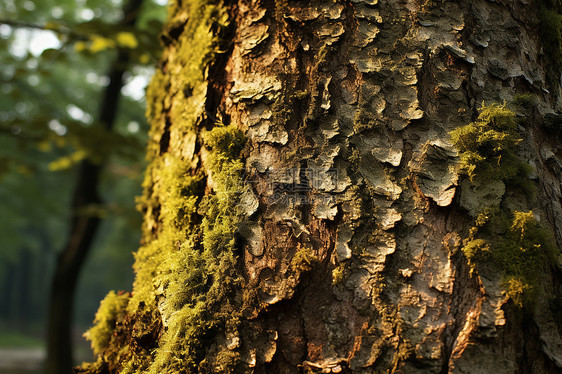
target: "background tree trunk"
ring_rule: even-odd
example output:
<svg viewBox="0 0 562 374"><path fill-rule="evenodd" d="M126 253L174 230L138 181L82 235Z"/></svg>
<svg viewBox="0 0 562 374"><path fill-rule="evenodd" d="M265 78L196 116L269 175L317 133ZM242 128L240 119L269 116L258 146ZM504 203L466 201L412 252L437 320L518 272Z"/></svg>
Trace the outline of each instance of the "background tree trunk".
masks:
<svg viewBox="0 0 562 374"><path fill-rule="evenodd" d="M91 248L101 221L98 215L87 212L88 208L101 204L101 199L98 192L99 178L103 168L103 164L109 155L103 155L104 161L100 164L96 164L87 159L81 162L78 173L71 206L71 219L68 237L64 247L58 255L54 274L51 284L47 325L47 357L44 370L48 374L59 374L72 372L73 363L72 326L74 307L75 293L79 275ZM123 77L130 59L126 51L119 51L114 63L107 75L109 82L105 90L100 104L99 121L108 132L112 131L117 113L119 100L123 83ZM123 8L124 12L123 25L134 26L143 0L130 0Z"/></svg>
<svg viewBox="0 0 562 374"><path fill-rule="evenodd" d="M542 267L535 302L521 308L507 291L502 269L489 265L470 267L462 250L482 206L495 205L514 211L530 211L562 244L561 165L560 131L555 129L561 104L558 82L547 84L548 62L542 50L537 2L351 0L347 1L243 1L228 3L185 1L172 3L168 25L162 37L167 46L161 65L148 91L148 112L152 127L144 198L144 243L136 257L137 278L128 305L115 295L105 299L97 317L98 325L88 333L100 358L83 371L216 372L294 373L298 372L505 373L556 373L562 369L560 304L560 269L556 259ZM509 185L494 193L493 184L477 186L464 177L449 132L476 120L482 103L512 102L523 93L535 94L533 107L513 109L526 125L520 127L519 156L534 167L533 177L538 199L527 198Z"/></svg>

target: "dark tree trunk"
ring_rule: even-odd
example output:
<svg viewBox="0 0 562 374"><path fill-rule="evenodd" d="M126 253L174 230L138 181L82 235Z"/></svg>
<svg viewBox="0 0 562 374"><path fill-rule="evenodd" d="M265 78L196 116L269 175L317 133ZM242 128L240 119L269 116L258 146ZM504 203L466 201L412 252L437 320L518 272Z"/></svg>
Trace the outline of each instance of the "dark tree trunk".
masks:
<svg viewBox="0 0 562 374"><path fill-rule="evenodd" d="M55 272L51 285L48 316L48 331L46 373L71 373L73 361L72 356L72 327L75 291L78 276L94 239L100 221L99 217L83 214L84 208L91 204L99 204L100 200L97 192L97 188L100 166L94 165L86 161L81 164L72 207L72 221L69 238L62 252L58 255Z"/></svg>
<svg viewBox="0 0 562 374"><path fill-rule="evenodd" d="M63 249L57 257L55 272L51 285L48 316L46 373L51 374L71 373L73 364L72 351L72 326L75 294L78 277L92 245L100 223L100 217L87 212L89 207L101 204L98 190L100 174L103 168L103 163L95 164L87 159L80 164L71 207L71 219L69 236ZM99 121L104 125L106 131L111 131L116 118L121 89L123 85L123 75L127 68L129 57L125 51L119 51L118 56L108 75L109 83L105 90L100 107ZM123 25L131 26L135 24L142 0L130 0L124 8L124 14ZM110 155L104 155L105 159Z"/></svg>
<svg viewBox="0 0 562 374"><path fill-rule="evenodd" d="M14 264L10 264L10 265L6 267L5 277L3 291L2 293L4 301L0 307L0 313L5 321L13 321L14 313L13 314L14 298L14 286L16 278L16 267Z"/></svg>
<svg viewBox="0 0 562 374"><path fill-rule="evenodd" d="M85 372L138 372L297 373L301 372L406 373L554 373L562 371L562 322L556 305L561 305L559 250L562 241L560 95L559 82L547 83L550 68L539 36L539 3L532 1L419 1L371 0L295 2L287 1L185 1L172 2L169 20L161 38L168 47L148 92L148 113L152 126L144 198L144 242L136 257L136 279L131 297L110 294L101 304L96 326L88 332L99 361L81 368ZM469 153L471 141L479 145Z"/></svg>
<svg viewBox="0 0 562 374"><path fill-rule="evenodd" d="M18 295L17 307L18 313L17 320L18 328L23 331L27 330L30 314L31 316L30 293L31 291L29 286L31 277L30 269L31 265L29 253L25 250L21 250L20 255L20 267L18 273L19 278L17 283L19 286L17 291Z"/></svg>

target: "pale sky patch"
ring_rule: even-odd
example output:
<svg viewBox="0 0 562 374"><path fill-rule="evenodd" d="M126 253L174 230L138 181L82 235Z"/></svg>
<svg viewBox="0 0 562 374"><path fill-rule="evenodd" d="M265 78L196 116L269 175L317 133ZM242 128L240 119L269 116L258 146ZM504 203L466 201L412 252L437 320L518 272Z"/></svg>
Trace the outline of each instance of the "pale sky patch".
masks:
<svg viewBox="0 0 562 374"><path fill-rule="evenodd" d="M143 73L136 75L132 76L122 88L122 94L130 97L138 101L142 100L145 96L145 91L149 81L149 74L148 76Z"/></svg>

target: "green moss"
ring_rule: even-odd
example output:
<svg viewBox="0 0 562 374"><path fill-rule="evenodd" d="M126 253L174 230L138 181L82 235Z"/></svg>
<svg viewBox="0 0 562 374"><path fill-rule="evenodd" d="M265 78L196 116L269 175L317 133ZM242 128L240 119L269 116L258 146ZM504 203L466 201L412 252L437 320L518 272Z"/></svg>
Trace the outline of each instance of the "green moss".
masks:
<svg viewBox="0 0 562 374"><path fill-rule="evenodd" d="M511 276L507 276L503 283L503 287L511 300L519 307L527 307L533 305L535 301L536 295L536 285L532 285L528 280L521 277Z"/></svg>
<svg viewBox="0 0 562 374"><path fill-rule="evenodd" d="M322 66L326 63L328 55L331 50L331 47L326 43L324 43L319 49L317 54L315 55L316 59L313 64L312 67L311 72L311 76L318 76L320 70Z"/></svg>
<svg viewBox="0 0 562 374"><path fill-rule="evenodd" d="M344 265L344 264L341 263L332 270L332 284L335 285L342 283L345 278L346 273L346 269Z"/></svg>
<svg viewBox="0 0 562 374"><path fill-rule="evenodd" d="M291 268L296 272L300 273L305 272L311 270L313 265L318 262L318 258L314 255L313 250L310 246L297 243L297 249L291 261Z"/></svg>
<svg viewBox="0 0 562 374"><path fill-rule="evenodd" d="M547 75L550 84L558 86L559 82L559 76L562 69L562 6L560 0L543 0L538 13L540 22L540 34L543 46L547 59Z"/></svg>
<svg viewBox="0 0 562 374"><path fill-rule="evenodd" d="M484 264L500 271L505 292L518 306L527 306L532 304L540 289L540 275L549 261L553 260L555 252L552 233L537 222L532 211L524 212L511 210L502 202L496 206L489 207L480 212L476 218L462 249L468 261L472 273ZM520 141L514 113L504 105L493 104L483 107L477 120L452 132L451 137L461 156L461 173L473 181L477 181L480 185L499 180L504 182L508 191L516 192L522 189L526 192L525 196L530 200L534 194L534 186L528 177L530 168L517 154L517 146ZM518 97L516 105L528 105L532 100L532 96L527 95Z"/></svg>
<svg viewBox="0 0 562 374"><path fill-rule="evenodd" d="M203 137L206 146L210 148L214 153L216 155L220 155L231 159L238 156L244 146L246 140L243 132L233 125L225 126L220 123L210 131L206 133Z"/></svg>
<svg viewBox="0 0 562 374"><path fill-rule="evenodd" d="M101 302L94 321L95 325L87 331L83 336L92 343L91 344L94 354L98 355L104 352L109 346L111 337L115 330L117 320L126 308L129 300L129 294L117 294L111 290Z"/></svg>
<svg viewBox="0 0 562 374"><path fill-rule="evenodd" d="M455 130L450 133L453 143L459 151L461 169L461 173L467 175L472 182L476 179L481 183L491 180L500 180L525 192L528 197L532 197L535 193L534 188L528 177L531 170L530 166L518 157L516 150L521 139L517 131L517 123L515 117L515 113L508 109L506 105L493 104L488 106L483 105L477 120Z"/></svg>
<svg viewBox="0 0 562 374"><path fill-rule="evenodd" d="M239 159L245 135L233 125L227 126L218 125L203 135L197 125L205 110L208 67L219 51L219 35L226 25L228 16L221 2L210 0L188 0L170 5L169 30L183 26L183 31L173 43L174 47L166 51L165 66L155 74L147 93L147 115L151 123L148 157L150 162L143 185L144 193L137 203L144 216L142 246L135 255L134 269L136 276L130 301L116 313L132 322L122 328L120 341L108 343L106 338L112 322L97 321L90 334L96 346L98 369L109 362L110 353L116 371L126 373L162 373L197 372L203 366L237 359L237 354L219 350L208 357L209 349L217 334L227 331L235 333L238 307L233 305L233 286L240 282L236 269L237 260L235 234L241 216L236 205L240 192L239 174L244 165ZM197 142L203 143L207 151L202 169L194 170L193 156L185 152ZM150 334L141 339L154 342L149 349L134 342L143 330ZM185 13L190 14L187 22L182 18ZM103 304L100 313L108 314Z"/></svg>
<svg viewBox="0 0 562 374"><path fill-rule="evenodd" d="M479 239L473 239L466 242L462 249L463 252L467 258L472 272L475 270L477 263L486 259L489 255L491 251L490 248L490 244L487 240Z"/></svg>
<svg viewBox="0 0 562 374"><path fill-rule="evenodd" d="M529 93L525 93L523 94L519 94L514 96L513 99L513 104L517 107L526 110L531 110L537 107L539 102L539 101L538 97L534 94Z"/></svg>
<svg viewBox="0 0 562 374"><path fill-rule="evenodd" d="M553 261L556 253L553 236L550 231L546 229L537 222L532 211L524 212L517 211L511 212L497 208L487 210L478 217L462 249L469 262L472 271L476 270L480 264L486 263L493 266L501 271L504 289L507 294L518 306L531 305L535 299L540 286L540 277L549 262Z"/></svg>
<svg viewBox="0 0 562 374"><path fill-rule="evenodd" d="M353 149L348 159L350 163L355 164L356 164L360 161L361 157L360 153L358 149Z"/></svg>
<svg viewBox="0 0 562 374"><path fill-rule="evenodd" d="M508 275L519 276L524 276L528 278L538 276L539 269L549 261L553 260L555 252L554 240L552 234L537 222L532 211L524 212L514 211L512 215L511 224L501 242L501 246L497 252L496 258L502 262L503 267Z"/></svg>
<svg viewBox="0 0 562 374"><path fill-rule="evenodd" d="M244 134L234 125L218 126L204 135L204 142L211 151L208 161L210 175L215 185L215 195L206 200L206 213L202 222L203 234L202 244L205 249L214 253L235 250L235 239L234 235L241 217L237 211L237 197L241 191L240 178L243 165L241 160L236 159L243 147L245 142Z"/></svg>
<svg viewBox="0 0 562 374"><path fill-rule="evenodd" d="M196 211L202 214L200 226L195 226L191 220L181 221L181 229L174 229L169 234L166 258L159 264L150 267L160 269L152 281L152 291L162 289L164 298L159 308L165 320L166 326L150 372L176 372L187 369L195 372L206 355L207 343L219 331L223 331L228 321L236 317L238 309L231 304L230 297L233 288L240 280L236 270L236 243L235 234L242 215L237 210L238 197L240 192L239 174L243 166L242 162L237 158L244 144L244 135L235 125L225 126L219 125L202 137L209 150L207 171L213 182L213 193L206 196L198 207L188 204L189 210L185 210L183 217L188 216ZM175 196L170 196L166 199L172 207L167 214L176 222L178 210L185 205L173 201ZM173 189L182 193L197 190L176 182ZM178 237L185 230L191 234L184 238ZM193 196L189 196L187 201L192 201ZM223 359L225 355L219 354L219 358Z"/></svg>
<svg viewBox="0 0 562 374"><path fill-rule="evenodd" d="M241 367L241 359L239 351L228 349L223 349L217 353L216 358L211 362L202 362L201 367L203 368L202 372L211 372L229 374L236 374L244 371ZM239 321L234 320L232 324L237 325Z"/></svg>
<svg viewBox="0 0 562 374"><path fill-rule="evenodd" d="M303 100L307 98L310 95L308 91L304 90L298 90L294 92L293 97L298 100Z"/></svg>
<svg viewBox="0 0 562 374"><path fill-rule="evenodd" d="M518 134L514 113L502 105L493 104L489 106L484 105L477 120L450 133L454 144L460 152L461 162L461 170L472 180L477 176L481 178L508 180L527 170L521 163L515 153L516 146L520 141Z"/></svg>
<svg viewBox="0 0 562 374"><path fill-rule="evenodd" d="M376 127L376 121L373 117L373 114L363 104L356 113L353 125L354 133L359 134L369 129Z"/></svg>

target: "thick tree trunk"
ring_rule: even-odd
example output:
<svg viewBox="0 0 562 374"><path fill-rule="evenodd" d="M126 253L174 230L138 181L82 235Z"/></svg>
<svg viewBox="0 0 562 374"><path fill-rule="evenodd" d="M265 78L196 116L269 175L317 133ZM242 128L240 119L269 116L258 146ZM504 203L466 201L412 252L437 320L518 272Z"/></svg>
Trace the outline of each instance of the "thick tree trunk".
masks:
<svg viewBox="0 0 562 374"><path fill-rule="evenodd" d="M137 280L126 308L122 296L108 295L97 316L98 325L88 333L100 360L83 371L172 372L295 373L299 372L408 373L554 373L562 370L562 322L556 308L561 300L558 250L539 266L533 302L523 302L515 286L519 270L511 267L510 259L478 262L469 249L482 241L498 253L506 253L512 233L523 243L524 229L519 238L515 219L503 228L491 227L484 207L493 206L509 219L532 209L544 232L552 230L559 249L562 238L560 131L555 130L560 99L558 83L546 84L548 66L538 34L538 3L531 1L412 1L374 0L290 2L286 1L235 1L229 4L188 0L171 4L169 24L162 37L168 48L148 93L152 131L144 199L144 244L136 256ZM523 138L513 158L531 165L537 200L520 193L512 180L495 176L468 178L462 144L454 148L450 132L476 121L481 104L532 101L525 93L533 93L535 103L512 108L525 126L511 129ZM510 110L491 105L507 122L514 123ZM530 245L546 252L546 233ZM499 119L493 116L479 121L493 127ZM504 165L501 152L490 168Z"/></svg>

